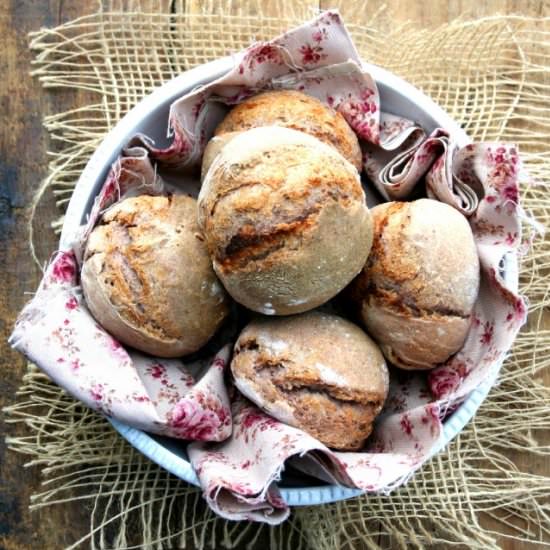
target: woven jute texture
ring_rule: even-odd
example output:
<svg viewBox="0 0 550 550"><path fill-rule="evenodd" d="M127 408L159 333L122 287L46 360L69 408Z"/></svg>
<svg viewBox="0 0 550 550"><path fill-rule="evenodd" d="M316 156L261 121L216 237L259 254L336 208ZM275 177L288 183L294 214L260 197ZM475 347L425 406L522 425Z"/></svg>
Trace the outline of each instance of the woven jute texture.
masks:
<svg viewBox="0 0 550 550"><path fill-rule="evenodd" d="M163 471L126 444L102 417L81 406L30 365L14 405L5 411L10 422L26 424L25 436L7 438L11 449L29 455L30 463L42 466L44 487L32 497L32 508L51 506L77 498L90 511L90 530L70 548L309 548L313 549L390 548L498 548L497 537L504 536L534 542L536 547L550 544L550 480L535 468L549 460L550 401L549 374L550 324L543 322L549 303L550 242L537 234L522 261L520 284L530 303L530 317L505 364L498 383L473 420L450 446L424 466L406 485L388 496L370 496L318 507L296 509L287 524L274 528L248 523L233 523L218 519L203 504L199 491ZM201 13L186 11L185 2L172 2L167 9L129 4L100 9L99 13L32 34L30 44L36 55L33 71L45 88L85 90L90 104L68 112L53 113L44 120L52 142L49 175L36 197L53 192L63 210L82 169L106 133L135 104L158 85L192 67L243 48L254 39L266 39L314 15L298 2L281 2L265 14L259 1L240 11L228 3L204 3ZM507 17L455 22L429 31L408 25L396 27L383 10L370 14L360 5L348 26L364 59L389 69L422 89L459 121L474 140L516 141L535 182L523 190L523 205L543 226L550 222L550 20ZM526 225L525 240L533 238L532 229Z"/></svg>

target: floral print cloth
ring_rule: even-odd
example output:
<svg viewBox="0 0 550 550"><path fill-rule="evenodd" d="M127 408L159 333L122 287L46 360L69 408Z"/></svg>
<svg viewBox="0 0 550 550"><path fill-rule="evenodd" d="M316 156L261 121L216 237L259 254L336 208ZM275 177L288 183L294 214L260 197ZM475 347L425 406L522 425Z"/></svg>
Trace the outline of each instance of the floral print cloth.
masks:
<svg viewBox="0 0 550 550"><path fill-rule="evenodd" d="M287 517L290 509L281 497L277 484L285 465L329 482L370 491L388 491L404 482L432 453L441 438L443 418L477 386L493 379L526 316L525 302L502 276L505 256L516 266L520 236L518 183L522 165L514 145L482 142L459 149L447 129L434 129L429 135L414 122L382 111L376 83L364 69L337 11L329 11L269 42L255 44L234 57L234 68L218 80L193 91L172 104L169 124L172 140L170 147L159 150L147 136L135 136L113 167L73 248L56 253L33 300L21 312L10 342L44 370L56 382L87 405L138 429L192 441L187 450L210 506L223 517L279 523ZM79 286L79 265L85 240L103 210L129 194L177 192L177 187L165 182L156 172L182 172L199 162L206 143L228 108L262 89L297 89L314 96L341 112L360 138L363 146L365 173L385 200L400 200L425 187L428 196L452 205L470 219L481 262L481 289L464 349L428 374L392 371L388 401L363 452L334 452L304 432L275 420L228 388L224 372L230 357L230 346L225 346L208 365L153 358L125 349L93 320L86 307Z"/></svg>

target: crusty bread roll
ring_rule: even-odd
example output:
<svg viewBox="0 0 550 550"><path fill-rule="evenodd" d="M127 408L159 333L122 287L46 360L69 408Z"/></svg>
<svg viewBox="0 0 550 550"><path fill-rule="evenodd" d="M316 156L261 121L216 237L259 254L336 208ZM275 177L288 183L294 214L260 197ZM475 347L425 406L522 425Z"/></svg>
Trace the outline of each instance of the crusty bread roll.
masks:
<svg viewBox="0 0 550 550"><path fill-rule="evenodd" d="M334 149L305 133L281 127L266 127L244 131L224 146L207 173L199 195L199 221L216 272L233 298L250 309L266 314L284 315L303 312L327 301L348 284L364 265L372 242L372 224L357 170Z"/></svg>
<svg viewBox="0 0 550 550"><path fill-rule="evenodd" d="M123 343L156 356L165 357L181 356L196 351L210 339L228 313L228 297L214 274L208 254L196 222L196 200L185 195L163 196L142 196L124 199L106 211L90 235L86 247L81 275L82 288L89 309L98 322L109 332Z"/></svg>
<svg viewBox="0 0 550 550"><path fill-rule="evenodd" d="M359 450L371 432L374 420L382 408L388 392L388 371L382 354L374 342L356 325L337 316L318 312L310 312L286 318L261 318L250 323L241 333L235 346L231 367L237 388L253 402L277 419L306 431L331 448L344 450Z"/></svg>
<svg viewBox="0 0 550 550"><path fill-rule="evenodd" d="M270 126L282 126L307 133L332 146L361 172L362 166L362 155L357 136L340 113L322 103L317 99L300 92L287 90L265 92L247 99L232 109L216 129L215 133L216 137L229 132L237 132L257 127Z"/></svg>
<svg viewBox="0 0 550 550"><path fill-rule="evenodd" d="M371 210L374 222L374 241L366 266L351 286L351 295L360 307L360 313L368 331L378 343L387 359L395 365L405 369L430 369L445 361L460 349L463 344L470 326L470 318L479 290L479 260L471 229L465 217L449 205L429 199L422 199L412 202L392 202L381 204Z"/></svg>

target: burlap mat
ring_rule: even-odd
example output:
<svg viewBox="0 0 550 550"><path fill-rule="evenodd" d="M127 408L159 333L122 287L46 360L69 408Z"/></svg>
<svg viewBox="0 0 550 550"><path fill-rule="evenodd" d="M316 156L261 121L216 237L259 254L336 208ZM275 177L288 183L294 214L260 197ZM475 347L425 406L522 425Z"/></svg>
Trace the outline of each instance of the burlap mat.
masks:
<svg viewBox="0 0 550 550"><path fill-rule="evenodd" d="M82 407L30 365L15 405L6 410L12 423L27 423L26 436L7 438L12 449L30 455L30 463L42 466L45 480L43 490L32 497L32 509L76 499L90 508L90 530L70 548L195 548L435 548L498 548L496 538L504 536L534 542L535 546L550 545L550 479L540 472L549 459L550 397L548 382L550 327L543 314L548 316L550 241L538 238L523 260L520 285L530 301L530 318L504 367L500 381L464 432L443 452L434 458L406 485L389 496L368 496L326 506L296 509L288 523L277 528L218 520L203 504L198 490L164 472L125 443L102 417ZM244 48L251 40L270 37L314 14L298 2L282 2L272 13L285 14L285 20L262 14L260 2L252 3L245 17L229 5L204 5L203 14L187 13L183 2L171 2L171 10L146 13L133 5L132 13L112 9L32 34L31 46L36 53L34 72L46 88L85 90L93 101L74 111L50 114L44 121L51 138L52 158L48 177L38 195L51 188L63 209L87 160L108 130L141 98L163 82L196 65ZM470 22L458 21L430 31L407 25L397 28L383 12L366 14L362 4L349 28L363 58L397 73L429 94L455 118L475 140L516 141L531 173L539 183L523 190L523 205L547 226L550 218L550 19L496 17ZM486 528L488 516L498 532ZM538 474L534 464L542 464Z"/></svg>

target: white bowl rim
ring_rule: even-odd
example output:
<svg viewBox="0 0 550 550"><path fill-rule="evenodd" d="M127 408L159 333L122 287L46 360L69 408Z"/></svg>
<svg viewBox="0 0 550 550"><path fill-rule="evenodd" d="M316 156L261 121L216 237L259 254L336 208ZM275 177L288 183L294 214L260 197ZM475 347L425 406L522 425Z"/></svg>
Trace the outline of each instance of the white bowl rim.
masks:
<svg viewBox="0 0 550 550"><path fill-rule="evenodd" d="M102 181L123 147L133 135L137 134L137 128L163 104L173 101L191 87L216 79L232 68L234 60L229 56L199 66L185 72L156 89L126 114L108 134L89 160L76 185L66 212L60 240L60 249L70 248L78 228L84 221L94 195L94 191ZM155 440L147 433L110 418L111 424L130 444L150 459L177 477L198 487L199 481L189 462ZM464 130L437 104L414 86L379 66L363 63L376 82L398 91L413 101L422 111L427 112L443 127L452 133L460 147L471 142ZM468 397L444 423L442 436L431 456L440 451L459 433L474 415L492 387L501 365L499 364L493 378L472 391ZM282 496L288 505L295 506L320 504L346 499L362 494L362 490L334 485L324 485L315 487L281 487ZM517 258L508 255L505 259L504 275L509 287L517 289Z"/></svg>

